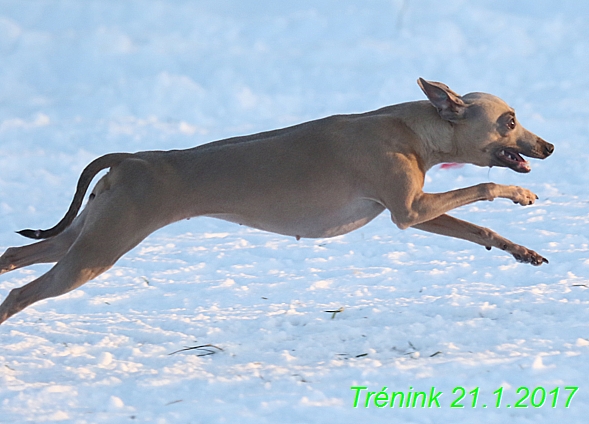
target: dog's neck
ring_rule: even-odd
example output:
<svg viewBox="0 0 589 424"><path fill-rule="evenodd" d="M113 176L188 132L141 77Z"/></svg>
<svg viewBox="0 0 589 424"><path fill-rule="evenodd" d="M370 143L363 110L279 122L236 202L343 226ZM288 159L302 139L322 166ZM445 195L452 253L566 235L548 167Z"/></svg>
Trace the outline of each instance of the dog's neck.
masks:
<svg viewBox="0 0 589 424"><path fill-rule="evenodd" d="M412 146L418 156L422 159L424 167L426 171L438 164L449 162L456 162L457 152L454 137L454 127L452 123L441 118L435 108L427 101L417 101L403 104L394 112L412 131L417 136L418 142Z"/></svg>

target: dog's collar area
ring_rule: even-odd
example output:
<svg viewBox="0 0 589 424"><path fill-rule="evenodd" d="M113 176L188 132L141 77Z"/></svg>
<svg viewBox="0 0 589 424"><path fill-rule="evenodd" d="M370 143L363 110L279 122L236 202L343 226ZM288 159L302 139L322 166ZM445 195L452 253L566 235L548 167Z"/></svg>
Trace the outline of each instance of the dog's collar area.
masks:
<svg viewBox="0 0 589 424"><path fill-rule="evenodd" d="M508 148L503 148L497 152L496 156L504 165L512 169L517 172L526 173L531 171L531 167L528 161L525 160L516 150Z"/></svg>

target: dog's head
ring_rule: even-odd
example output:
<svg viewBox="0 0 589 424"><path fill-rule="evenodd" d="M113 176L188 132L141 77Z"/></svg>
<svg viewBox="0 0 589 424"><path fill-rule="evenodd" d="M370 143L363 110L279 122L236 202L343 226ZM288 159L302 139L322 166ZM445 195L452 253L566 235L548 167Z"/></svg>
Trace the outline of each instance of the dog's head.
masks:
<svg viewBox="0 0 589 424"><path fill-rule="evenodd" d="M417 82L428 98L430 102L437 110L440 117L453 125L453 138L454 162L470 163L481 166L496 166L507 167L517 172L526 173L531 171L530 165L522 156L544 159L554 152L554 146L527 130L518 122L514 110L498 97L484 93L470 93L463 96L458 95L442 83L426 81L420 78Z"/></svg>

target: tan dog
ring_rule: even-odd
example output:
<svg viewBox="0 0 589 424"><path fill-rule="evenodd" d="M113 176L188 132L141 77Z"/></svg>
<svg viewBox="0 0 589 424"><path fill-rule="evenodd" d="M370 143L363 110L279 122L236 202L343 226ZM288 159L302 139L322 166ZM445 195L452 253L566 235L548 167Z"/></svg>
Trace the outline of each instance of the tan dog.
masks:
<svg viewBox="0 0 589 424"><path fill-rule="evenodd" d="M469 163L484 167L500 166L527 173L531 167L520 155L543 159L553 153L553 146L525 129L517 122L513 109L497 97L482 93L471 93L461 97L442 84L419 79L418 83L429 100L394 105L363 114L334 116L270 132L218 141L187 150L107 154L90 163L81 174L73 201L65 217L53 228L45 231L22 230L21 235L44 240L31 245L8 249L0 259L0 273L37 263L58 262L47 273L21 288L12 290L0 306L0 323L36 301L69 292L109 269L124 254L157 229L176 221L195 216L210 216L293 237L321 238L345 234L366 224L387 208L393 221L401 229L412 227L477 243L489 249L495 247L506 251L520 261L538 265L548 261L534 251L513 243L490 230L446 215L452 209L478 201L506 198L522 205L532 205L538 196L524 188L487 183L433 195L422 191L426 171L436 164L447 162ZM96 185L84 210L77 215L90 182L99 171L106 168L111 169Z"/></svg>

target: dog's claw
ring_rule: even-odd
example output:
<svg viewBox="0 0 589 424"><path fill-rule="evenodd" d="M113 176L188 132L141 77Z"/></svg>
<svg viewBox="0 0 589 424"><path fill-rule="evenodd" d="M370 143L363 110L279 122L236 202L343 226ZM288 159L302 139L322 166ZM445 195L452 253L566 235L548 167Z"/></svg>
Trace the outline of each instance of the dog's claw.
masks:
<svg viewBox="0 0 589 424"><path fill-rule="evenodd" d="M548 264L550 262L548 260L534 251L528 249L523 246L515 245L511 245L506 250L511 253L515 260L522 263L528 263L534 266L539 266L544 263Z"/></svg>
<svg viewBox="0 0 589 424"><path fill-rule="evenodd" d="M538 266L544 263L548 264L550 262L545 258L540 256L539 258L534 258L532 264Z"/></svg>

